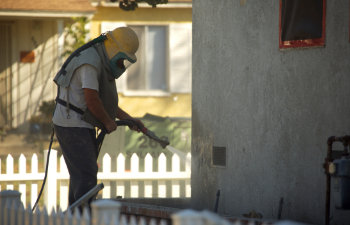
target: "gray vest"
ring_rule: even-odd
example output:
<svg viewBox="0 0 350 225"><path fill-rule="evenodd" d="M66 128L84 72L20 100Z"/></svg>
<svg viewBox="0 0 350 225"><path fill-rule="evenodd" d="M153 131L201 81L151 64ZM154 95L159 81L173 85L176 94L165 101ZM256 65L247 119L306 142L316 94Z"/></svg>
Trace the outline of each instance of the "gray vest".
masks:
<svg viewBox="0 0 350 225"><path fill-rule="evenodd" d="M116 117L118 106L118 96L114 77L112 76L109 64L109 60L107 56L103 42L94 45L81 52L68 63L64 71L61 71L55 76L54 81L59 87L57 88L68 88L69 92L69 86L73 75L75 71L79 67L84 64L88 64L94 66L97 70L99 74L98 83L99 81L99 96L108 115L113 119L117 118ZM103 129L103 124L94 117L91 112L87 109L84 113L82 119L96 127ZM69 99L62 99L68 103L69 103Z"/></svg>

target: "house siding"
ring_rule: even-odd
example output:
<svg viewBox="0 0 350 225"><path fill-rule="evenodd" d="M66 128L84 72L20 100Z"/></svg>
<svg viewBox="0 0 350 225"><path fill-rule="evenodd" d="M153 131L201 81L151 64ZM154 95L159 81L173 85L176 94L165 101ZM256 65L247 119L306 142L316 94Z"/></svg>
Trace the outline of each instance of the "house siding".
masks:
<svg viewBox="0 0 350 225"><path fill-rule="evenodd" d="M11 67L12 75L12 100L8 107L12 107L12 127L18 127L25 124L25 122L29 120L31 116L37 112L41 102L44 100L53 100L56 93L52 78L57 70L57 22L53 20L18 20L12 23L12 54L13 58ZM34 60L31 62L21 62L21 52L32 52L34 55Z"/></svg>

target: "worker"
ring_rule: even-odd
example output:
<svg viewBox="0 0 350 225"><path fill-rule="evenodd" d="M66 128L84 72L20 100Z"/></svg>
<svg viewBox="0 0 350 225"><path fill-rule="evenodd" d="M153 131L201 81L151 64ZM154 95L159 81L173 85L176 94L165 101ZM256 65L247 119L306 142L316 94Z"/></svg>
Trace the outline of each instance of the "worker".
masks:
<svg viewBox="0 0 350 225"><path fill-rule="evenodd" d="M137 59L135 54L139 45L138 37L134 31L127 27L121 27L100 36L74 52L67 60L55 77L54 80L58 87L58 92L56 100L56 106L53 117L53 122L56 135L59 144L70 175L69 192L69 205L71 205L91 189L96 186L98 169L97 160L99 152L99 148L96 137L96 127L103 129L107 133L111 133L117 129L115 118L122 120L126 119L131 120L143 127L143 123L139 120L134 118L118 106L118 97L115 80L117 79L125 72L127 63L131 64L135 63ZM139 131L138 126L133 126L132 130Z"/></svg>

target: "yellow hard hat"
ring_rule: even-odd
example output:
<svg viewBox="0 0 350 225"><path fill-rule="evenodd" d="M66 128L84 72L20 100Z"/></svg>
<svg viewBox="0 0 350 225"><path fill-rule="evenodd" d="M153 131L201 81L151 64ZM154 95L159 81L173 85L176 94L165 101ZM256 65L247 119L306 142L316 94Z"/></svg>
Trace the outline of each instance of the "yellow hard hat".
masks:
<svg viewBox="0 0 350 225"><path fill-rule="evenodd" d="M137 59L135 54L138 49L139 45L139 41L137 36L136 34L131 28L127 27L120 27L111 31L106 34L107 38L104 42L105 48L107 52L109 59L112 59L116 54L120 52L124 53L135 63Z"/></svg>

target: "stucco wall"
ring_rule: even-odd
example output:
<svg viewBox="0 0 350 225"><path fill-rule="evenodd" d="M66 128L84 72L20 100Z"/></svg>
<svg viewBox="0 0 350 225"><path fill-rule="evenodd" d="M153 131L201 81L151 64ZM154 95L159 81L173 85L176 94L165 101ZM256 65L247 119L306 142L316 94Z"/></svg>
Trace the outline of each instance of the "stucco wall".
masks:
<svg viewBox="0 0 350 225"><path fill-rule="evenodd" d="M326 142L329 135L341 136L349 133L350 118L349 95L350 70L349 57L350 53L349 32L349 8L348 1L327 1L326 20L326 46L321 48L299 49L280 51L278 47L279 23L279 2L271 0L265 1L239 1L223 0L219 2L208 0L193 0L193 47L192 150L192 203L195 208L214 208L216 190L221 189L219 213L240 216L253 210L263 213L264 218L276 219L280 198L284 199L282 218L323 225L324 221L326 178L322 166L326 153ZM223 146L227 148L226 168L211 167L211 156L212 146ZM336 212L335 217L344 222L347 214Z"/></svg>

